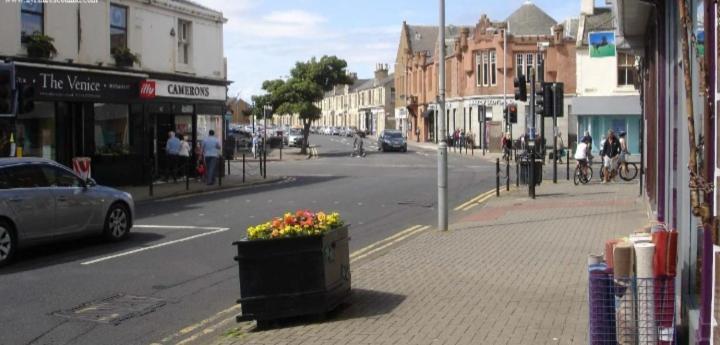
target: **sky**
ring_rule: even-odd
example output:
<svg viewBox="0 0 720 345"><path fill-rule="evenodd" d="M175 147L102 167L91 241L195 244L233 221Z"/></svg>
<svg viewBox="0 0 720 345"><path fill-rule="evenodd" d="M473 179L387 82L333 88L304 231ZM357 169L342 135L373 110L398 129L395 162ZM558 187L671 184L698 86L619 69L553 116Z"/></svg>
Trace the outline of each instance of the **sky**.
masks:
<svg viewBox="0 0 720 345"><path fill-rule="evenodd" d="M239 96L249 102L252 95L262 94L261 84L264 80L286 78L296 61L305 61L314 56L335 55L348 61L348 71L357 73L359 78L371 78L376 63L386 63L393 68L403 20L412 25L437 25L439 1L435 0L364 0L360 1L342 0L194 0L205 6L221 11L228 20L224 27L224 51L227 58L228 78L232 83L229 88L228 96L233 97ZM501 21L522 5L525 0L446 0L446 23L456 25L475 25L482 14L487 14L492 20ZM579 14L581 0L534 0L533 3L544 10L558 22ZM600 6L604 1L596 0Z"/></svg>

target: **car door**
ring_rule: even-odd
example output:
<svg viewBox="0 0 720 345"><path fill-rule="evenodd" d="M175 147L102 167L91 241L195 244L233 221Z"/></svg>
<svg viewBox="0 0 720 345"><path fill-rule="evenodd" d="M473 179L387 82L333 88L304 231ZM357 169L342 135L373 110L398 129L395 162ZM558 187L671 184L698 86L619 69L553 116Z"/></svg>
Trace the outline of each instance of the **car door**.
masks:
<svg viewBox="0 0 720 345"><path fill-rule="evenodd" d="M8 207L13 214L13 219L17 228L18 236L23 239L38 239L53 236L55 232L55 200L51 193L46 179L39 165L35 164L23 164L6 168L5 172L10 188L2 192L8 195L7 201Z"/></svg>
<svg viewBox="0 0 720 345"><path fill-rule="evenodd" d="M50 191L55 200L55 223L58 236L59 235L71 234L91 230L88 226L92 223L96 208L99 207L85 185L78 176L71 172L62 168L50 165L43 165L42 168L44 174L50 185Z"/></svg>

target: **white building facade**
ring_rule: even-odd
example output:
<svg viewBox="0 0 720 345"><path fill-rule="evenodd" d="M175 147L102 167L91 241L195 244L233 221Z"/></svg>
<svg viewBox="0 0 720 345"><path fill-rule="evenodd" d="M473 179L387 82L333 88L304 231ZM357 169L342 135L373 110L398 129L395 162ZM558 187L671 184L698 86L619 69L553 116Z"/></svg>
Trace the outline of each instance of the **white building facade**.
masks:
<svg viewBox="0 0 720 345"><path fill-rule="evenodd" d="M223 42L223 26L226 20L221 13L187 0L159 0L150 2L130 0L100 0L96 3L69 4L65 3L0 3L0 61L14 70L19 94L32 95L31 107L18 107L11 118L3 120L1 136L12 136L16 144L13 150L0 146L0 155L42 156L69 165L74 157L91 157L93 176L101 183L115 185L143 183L168 167L163 149L170 130L178 133L194 145L198 145L211 129L221 137L223 132L227 84ZM46 56L35 54L33 39L50 37L57 53ZM127 61L128 53L134 54L136 61Z"/></svg>

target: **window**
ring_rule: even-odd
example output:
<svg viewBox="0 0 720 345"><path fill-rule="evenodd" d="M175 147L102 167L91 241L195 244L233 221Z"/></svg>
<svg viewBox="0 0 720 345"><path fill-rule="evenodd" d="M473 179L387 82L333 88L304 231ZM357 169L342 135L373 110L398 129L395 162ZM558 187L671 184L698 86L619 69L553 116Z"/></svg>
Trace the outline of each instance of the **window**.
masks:
<svg viewBox="0 0 720 345"><path fill-rule="evenodd" d="M531 72L534 68L534 54L530 53L529 53L527 54L526 55L525 74L527 78L528 82L529 81L531 74Z"/></svg>
<svg viewBox="0 0 720 345"><path fill-rule="evenodd" d="M48 159L56 159L56 145L55 138L56 128L54 103L50 102L35 102L35 109L31 112L18 115L16 121L16 143L22 151L23 156L36 157L42 157Z"/></svg>
<svg viewBox="0 0 720 345"><path fill-rule="evenodd" d="M516 64L515 68L516 72L516 77L518 78L523 75L524 71L524 61L523 54L516 54Z"/></svg>
<svg viewBox="0 0 720 345"><path fill-rule="evenodd" d="M125 104L110 104L96 103L94 106L94 125L95 153L101 155L121 155L130 153L129 136L129 107Z"/></svg>
<svg viewBox="0 0 720 345"><path fill-rule="evenodd" d="M634 65L635 57L629 54L623 53L618 53L618 85L623 86L634 85L635 79L634 69Z"/></svg>
<svg viewBox="0 0 720 345"><path fill-rule="evenodd" d="M475 57L476 61L476 85L481 87L482 83L482 53L478 52Z"/></svg>
<svg viewBox="0 0 720 345"><path fill-rule="evenodd" d="M490 72L490 84L495 86L497 82L496 77L497 77L496 72L497 74L496 67L496 54L495 50L491 50L489 53L490 59L490 68L489 66Z"/></svg>
<svg viewBox="0 0 720 345"><path fill-rule="evenodd" d="M178 22L178 59L181 64L190 64L190 36L191 22L185 20L179 19Z"/></svg>
<svg viewBox="0 0 720 345"><path fill-rule="evenodd" d="M56 187L80 187L83 185L80 179L74 174L65 170L55 167L47 166L43 166L42 170L47 181L49 186Z"/></svg>
<svg viewBox="0 0 720 345"><path fill-rule="evenodd" d="M483 81L482 85L487 86L489 83L489 66L488 53L483 51L482 56L482 64L483 68L482 70L483 78L482 76Z"/></svg>
<svg viewBox="0 0 720 345"><path fill-rule="evenodd" d="M44 32L44 7L42 3L38 2L27 2L23 1L21 7L21 39L36 33L43 34Z"/></svg>
<svg viewBox="0 0 720 345"><path fill-rule="evenodd" d="M35 164L26 164L9 168L6 171L10 182L11 188L27 188L48 187L49 185L39 165Z"/></svg>
<svg viewBox="0 0 720 345"><path fill-rule="evenodd" d="M110 34L111 50L115 48L127 48L127 14L128 10L127 7L111 4L110 7Z"/></svg>
<svg viewBox="0 0 720 345"><path fill-rule="evenodd" d="M4 170L0 169L0 190L4 189L8 189L12 188L11 182L9 177L7 173Z"/></svg>

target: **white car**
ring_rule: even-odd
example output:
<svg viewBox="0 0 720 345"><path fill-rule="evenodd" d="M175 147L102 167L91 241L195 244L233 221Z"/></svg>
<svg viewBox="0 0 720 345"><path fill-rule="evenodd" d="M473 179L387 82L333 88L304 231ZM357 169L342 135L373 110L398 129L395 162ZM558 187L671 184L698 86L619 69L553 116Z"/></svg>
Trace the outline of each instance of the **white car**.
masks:
<svg viewBox="0 0 720 345"><path fill-rule="evenodd" d="M288 137L288 146L294 147L300 147L302 144L303 136L301 131L296 129L294 129L289 132Z"/></svg>

